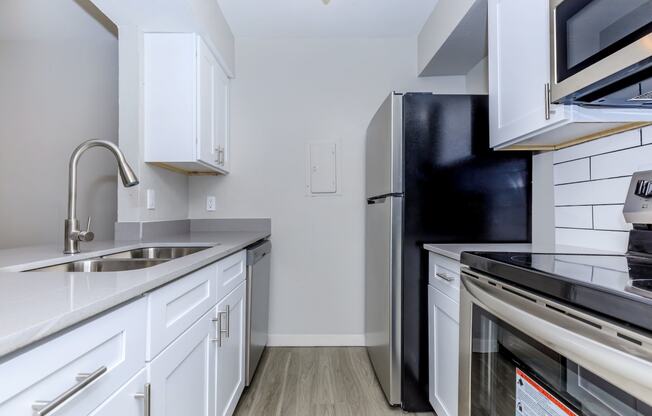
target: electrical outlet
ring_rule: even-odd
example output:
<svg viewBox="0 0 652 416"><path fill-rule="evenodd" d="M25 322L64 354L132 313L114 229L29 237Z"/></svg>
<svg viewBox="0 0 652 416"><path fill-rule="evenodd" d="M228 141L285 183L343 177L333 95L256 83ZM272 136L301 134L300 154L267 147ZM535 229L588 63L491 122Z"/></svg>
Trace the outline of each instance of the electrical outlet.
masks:
<svg viewBox="0 0 652 416"><path fill-rule="evenodd" d="M148 210L155 210L156 208L156 199L155 190L153 189L147 189L146 193L147 207Z"/></svg>
<svg viewBox="0 0 652 416"><path fill-rule="evenodd" d="M216 209L216 197L214 196L207 196L206 201L206 210L209 211L215 211Z"/></svg>

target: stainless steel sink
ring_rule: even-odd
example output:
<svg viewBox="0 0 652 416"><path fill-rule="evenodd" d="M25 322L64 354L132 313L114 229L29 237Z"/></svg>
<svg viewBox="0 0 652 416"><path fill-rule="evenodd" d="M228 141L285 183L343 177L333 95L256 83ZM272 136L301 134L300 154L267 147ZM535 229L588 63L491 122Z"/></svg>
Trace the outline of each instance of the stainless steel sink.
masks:
<svg viewBox="0 0 652 416"><path fill-rule="evenodd" d="M167 261L193 254L206 249L210 247L145 247L103 256L34 269L25 271L32 272L115 272L135 270L151 267L161 264Z"/></svg>
<svg viewBox="0 0 652 416"><path fill-rule="evenodd" d="M27 270L31 272L116 272L143 269L161 264L169 260L166 259L118 259L96 258L82 260L30 270Z"/></svg>
<svg viewBox="0 0 652 416"><path fill-rule="evenodd" d="M182 257L199 252L210 247L146 247L103 256L103 258L110 259L164 259L169 260Z"/></svg>

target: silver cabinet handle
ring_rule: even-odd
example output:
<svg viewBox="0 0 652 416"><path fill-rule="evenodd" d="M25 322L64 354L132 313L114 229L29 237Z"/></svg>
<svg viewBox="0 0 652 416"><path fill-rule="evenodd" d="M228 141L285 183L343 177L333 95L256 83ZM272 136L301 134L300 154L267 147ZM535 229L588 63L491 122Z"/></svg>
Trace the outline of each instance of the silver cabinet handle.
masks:
<svg viewBox="0 0 652 416"><path fill-rule="evenodd" d="M215 162L219 165L221 165L222 156L222 148L221 146L217 146L215 149L216 153L216 157Z"/></svg>
<svg viewBox="0 0 652 416"><path fill-rule="evenodd" d="M551 116L551 100L550 85L551 84L547 83L544 86L545 89L544 94L545 104L544 108L545 118L546 120L550 120Z"/></svg>
<svg viewBox="0 0 652 416"><path fill-rule="evenodd" d="M143 399L144 401L144 416L151 416L151 384L147 382L144 386L144 393L138 393L134 394L134 398L139 399Z"/></svg>
<svg viewBox="0 0 652 416"><path fill-rule="evenodd" d="M447 273L443 272L438 272L437 271L436 276L447 281L451 282L455 280L454 276L449 276Z"/></svg>
<svg viewBox="0 0 652 416"><path fill-rule="evenodd" d="M228 316L229 308L227 305L227 312L218 312L217 317L211 320L217 325L217 338L210 340L217 343L218 347L222 347L222 334L225 333L228 339L228 325L227 329L223 329L222 324L222 316L225 315L227 316L227 326L228 324Z"/></svg>
<svg viewBox="0 0 652 416"><path fill-rule="evenodd" d="M230 305L227 305L226 310L226 328L225 332L226 334L226 338L229 338L230 336Z"/></svg>
<svg viewBox="0 0 652 416"><path fill-rule="evenodd" d="M43 416L48 415L70 398L82 390L103 375L107 370L107 366L103 366L91 373L82 373L77 375L78 383L67 390L51 401L37 401L32 404L32 408L35 416Z"/></svg>

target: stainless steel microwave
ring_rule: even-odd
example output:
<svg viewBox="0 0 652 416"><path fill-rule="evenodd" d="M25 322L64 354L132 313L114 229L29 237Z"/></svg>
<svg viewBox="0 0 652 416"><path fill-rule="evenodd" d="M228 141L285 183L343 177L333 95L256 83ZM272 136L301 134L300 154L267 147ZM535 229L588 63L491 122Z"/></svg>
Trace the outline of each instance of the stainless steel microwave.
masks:
<svg viewBox="0 0 652 416"><path fill-rule="evenodd" d="M576 104L590 106L639 107L652 106L652 0L550 0L551 60L551 75L550 98L555 103Z"/></svg>

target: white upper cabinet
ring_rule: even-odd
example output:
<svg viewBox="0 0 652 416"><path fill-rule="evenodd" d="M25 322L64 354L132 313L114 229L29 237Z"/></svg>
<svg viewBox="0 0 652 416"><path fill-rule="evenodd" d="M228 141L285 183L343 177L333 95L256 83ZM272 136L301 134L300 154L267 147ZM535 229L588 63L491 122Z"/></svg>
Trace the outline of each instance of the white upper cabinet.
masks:
<svg viewBox="0 0 652 416"><path fill-rule="evenodd" d="M489 98L490 102L490 143L493 148L514 148L518 147L547 150L563 147L569 144L636 127L636 123L651 119L652 113L635 109L623 109L609 108L593 109L577 106L550 104L549 89L550 79L550 39L549 0L489 0L488 5Z"/></svg>
<svg viewBox="0 0 652 416"><path fill-rule="evenodd" d="M145 161L188 173L229 173L229 79L212 51L198 35L183 33L146 33L144 43L145 51L144 104Z"/></svg>
<svg viewBox="0 0 652 416"><path fill-rule="evenodd" d="M511 140L545 128L565 119L565 106L555 106L550 108L550 117L546 117L546 86L550 80L548 21L548 0L489 0L489 78L491 133L491 147L499 146Z"/></svg>

